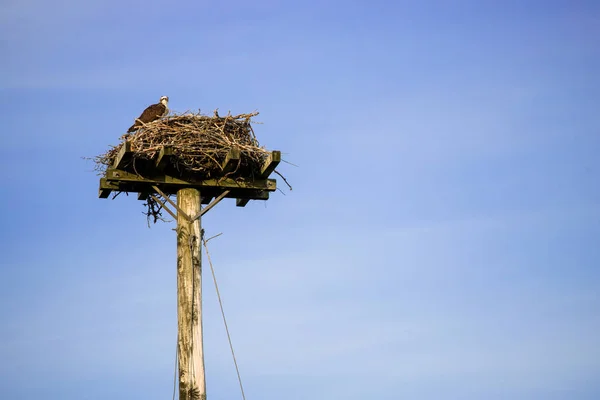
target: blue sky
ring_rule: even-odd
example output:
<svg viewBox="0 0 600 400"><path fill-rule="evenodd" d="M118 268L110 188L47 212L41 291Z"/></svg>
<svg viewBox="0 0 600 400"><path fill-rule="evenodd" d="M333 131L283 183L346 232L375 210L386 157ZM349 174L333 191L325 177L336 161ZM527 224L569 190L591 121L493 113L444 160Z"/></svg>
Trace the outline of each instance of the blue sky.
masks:
<svg viewBox="0 0 600 400"><path fill-rule="evenodd" d="M119 137L145 106L168 94L172 111L260 112L255 130L263 145L280 150L291 163L280 168L295 189L241 209L226 200L202 220L208 235L224 233L210 245L248 399L596 399L600 397L600 164L597 153L600 148L600 7L594 1L350 1L258 2L8 1L0 3L2 145L0 149L2 224L0 288L0 397L9 399L163 399L171 397L176 332L174 223L147 226L141 201L122 195L113 201L97 199L98 178L83 157L101 154ZM205 344L209 400L239 398L239 391L209 274L205 277Z"/></svg>

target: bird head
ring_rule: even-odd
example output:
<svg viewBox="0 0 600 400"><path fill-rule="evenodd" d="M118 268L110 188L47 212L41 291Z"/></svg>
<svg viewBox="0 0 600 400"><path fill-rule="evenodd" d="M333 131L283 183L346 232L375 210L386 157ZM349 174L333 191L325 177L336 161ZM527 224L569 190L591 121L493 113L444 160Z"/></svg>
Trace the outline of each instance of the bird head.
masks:
<svg viewBox="0 0 600 400"><path fill-rule="evenodd" d="M167 105L167 104L169 100L168 96L163 96L160 98L160 102L166 105Z"/></svg>

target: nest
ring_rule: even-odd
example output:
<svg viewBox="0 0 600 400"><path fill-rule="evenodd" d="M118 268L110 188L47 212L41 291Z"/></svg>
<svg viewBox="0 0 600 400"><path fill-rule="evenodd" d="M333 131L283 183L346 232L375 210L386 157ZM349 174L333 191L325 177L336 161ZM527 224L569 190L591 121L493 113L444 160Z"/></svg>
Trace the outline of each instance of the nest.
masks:
<svg viewBox="0 0 600 400"><path fill-rule="evenodd" d="M207 179L224 176L222 166L229 151L234 147L240 150L240 161L235 171L229 172L226 176L233 175L250 177L260 172L260 169L270 152L259 145L251 125L251 118L259 114L257 112L247 114L219 116L215 110L215 116L210 116L190 113L170 116L144 125L134 133L121 137L131 143L134 165L143 165L144 161L154 159L163 146L169 146L173 149L172 166L183 175L190 174ZM112 165L123 143L113 147L104 154L94 158L97 170L104 171Z"/></svg>
<svg viewBox="0 0 600 400"><path fill-rule="evenodd" d="M126 134L121 137L131 144L131 159L123 169L141 176L155 173L155 161L162 148L170 147L172 152L168 159L170 164L165 167L165 172L183 179L188 177L194 180L202 179L237 178L251 178L260 175L261 170L271 152L260 146L251 125L251 118L257 116L258 112L246 114L221 116L215 111L214 116L190 113L174 115L145 124L132 134ZM105 153L93 158L98 172L102 175L113 165L124 143L112 147ZM146 201L148 224L152 218L156 222L163 219L161 213L163 205L150 196ZM239 161L233 170L223 171L227 156L233 148L239 149ZM274 172L281 177L291 191L292 188L284 177L276 170ZM117 196L121 192L117 192L113 198Z"/></svg>

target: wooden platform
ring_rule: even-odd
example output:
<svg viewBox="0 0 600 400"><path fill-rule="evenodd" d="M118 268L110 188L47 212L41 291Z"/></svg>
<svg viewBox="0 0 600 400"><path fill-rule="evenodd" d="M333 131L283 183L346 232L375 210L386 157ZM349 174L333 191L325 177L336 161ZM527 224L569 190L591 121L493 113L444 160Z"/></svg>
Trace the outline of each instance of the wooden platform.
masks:
<svg viewBox="0 0 600 400"><path fill-rule="evenodd" d="M276 180L269 177L281 160L281 153L273 150L261 168L260 173L251 177L238 176L224 177L233 170L240 160L240 151L236 149L231 149L222 166L223 172L223 177L208 179L203 179L198 175L189 174L183 175L169 167L173 149L167 146L163 147L153 160L145 160L140 163L133 163L130 143L125 141L111 168L107 169L104 176L100 179L99 198L108 198L112 192L119 192L138 193L138 200L146 200L150 194L157 194L153 187L158 187L164 194L171 195L176 194L179 189L186 188L195 188L200 191L203 204L207 204L214 198L222 195L226 198L237 198L236 205L243 207L251 200L268 200L270 192L276 191Z"/></svg>

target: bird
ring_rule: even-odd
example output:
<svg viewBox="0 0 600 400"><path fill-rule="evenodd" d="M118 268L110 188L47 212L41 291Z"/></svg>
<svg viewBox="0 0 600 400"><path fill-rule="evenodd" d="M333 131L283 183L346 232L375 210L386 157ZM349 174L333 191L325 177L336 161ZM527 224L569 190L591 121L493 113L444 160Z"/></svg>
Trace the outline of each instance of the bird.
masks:
<svg viewBox="0 0 600 400"><path fill-rule="evenodd" d="M169 99L168 96L162 96L159 102L151 105L146 108L142 113L135 121L133 125L128 129L127 133L130 133L136 130L145 124L156 120L167 115L169 111L168 107L168 103Z"/></svg>

